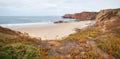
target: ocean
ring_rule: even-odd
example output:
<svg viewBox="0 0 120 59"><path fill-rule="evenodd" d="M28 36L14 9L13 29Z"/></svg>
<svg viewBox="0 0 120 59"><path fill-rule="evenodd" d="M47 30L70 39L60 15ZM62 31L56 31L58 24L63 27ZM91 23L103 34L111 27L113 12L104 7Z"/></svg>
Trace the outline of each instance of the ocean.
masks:
<svg viewBox="0 0 120 59"><path fill-rule="evenodd" d="M50 25L54 24L55 21L60 21L60 20L64 21L68 21L69 22L73 21L73 19L65 19L60 16L0 16L0 26L8 27L11 26L28 26L32 25L30 26L35 25L42 25L40 26Z"/></svg>

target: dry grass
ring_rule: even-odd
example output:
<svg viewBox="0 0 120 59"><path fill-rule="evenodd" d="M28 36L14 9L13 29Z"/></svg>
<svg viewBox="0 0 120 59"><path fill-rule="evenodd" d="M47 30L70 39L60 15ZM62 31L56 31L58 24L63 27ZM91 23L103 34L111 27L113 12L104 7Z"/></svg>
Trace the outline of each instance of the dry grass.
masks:
<svg viewBox="0 0 120 59"><path fill-rule="evenodd" d="M119 59L120 57L120 29L118 28L116 28L108 32L101 32L99 27L95 26L91 27L85 30L81 30L76 33L72 34L66 38L61 41L52 41L47 43L51 44L54 48L54 46L58 46L69 41L77 41L79 43L83 43L88 44L86 43L89 39L90 40L94 41L98 43L98 48L102 49L105 52L109 54L111 59L116 58L114 59ZM19 42L26 44L37 46L38 45L42 42L41 41L35 38L26 37L22 36L24 37L20 37L8 34L2 33L0 33L0 46L5 46L3 45L11 44ZM87 52L85 50L84 54L83 54L79 57L82 59L103 59L103 56L102 58L101 54L98 53L97 50L93 49L91 48L93 47L89 48ZM80 53L84 51L79 50L75 50L70 52L70 56L66 58L70 59L75 58L80 58L76 56L76 55L82 54ZM50 49L48 48L40 48L40 51L42 51L41 54L43 59L48 59L49 57L48 58L47 51ZM59 56L53 56L49 58L53 59L58 59L62 58L64 59L67 57ZM84 46L83 48L85 48Z"/></svg>

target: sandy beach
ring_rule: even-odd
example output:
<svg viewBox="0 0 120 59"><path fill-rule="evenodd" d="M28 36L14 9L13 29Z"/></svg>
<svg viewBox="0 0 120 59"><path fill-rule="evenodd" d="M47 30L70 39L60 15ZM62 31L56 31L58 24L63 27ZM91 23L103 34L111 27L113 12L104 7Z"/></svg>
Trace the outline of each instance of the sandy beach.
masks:
<svg viewBox="0 0 120 59"><path fill-rule="evenodd" d="M37 25L39 26L34 26L20 27L12 27L11 29L25 33L23 32L25 32L29 34L30 36L40 38L43 40L56 40L67 37L69 35L76 32L75 31L76 28L81 29L86 28L86 27L91 25L95 23L95 21L80 21L78 22L65 23L61 23L52 25L45 26L41 26Z"/></svg>

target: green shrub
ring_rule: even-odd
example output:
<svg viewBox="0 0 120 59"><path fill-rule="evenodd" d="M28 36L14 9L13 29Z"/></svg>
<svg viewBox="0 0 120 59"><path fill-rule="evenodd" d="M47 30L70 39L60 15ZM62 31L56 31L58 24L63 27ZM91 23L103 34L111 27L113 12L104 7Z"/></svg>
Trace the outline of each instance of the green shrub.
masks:
<svg viewBox="0 0 120 59"><path fill-rule="evenodd" d="M4 46L0 49L0 59L41 59L41 57L39 49L37 49L37 48L32 46L26 45L19 43L15 43L17 44L12 44Z"/></svg>

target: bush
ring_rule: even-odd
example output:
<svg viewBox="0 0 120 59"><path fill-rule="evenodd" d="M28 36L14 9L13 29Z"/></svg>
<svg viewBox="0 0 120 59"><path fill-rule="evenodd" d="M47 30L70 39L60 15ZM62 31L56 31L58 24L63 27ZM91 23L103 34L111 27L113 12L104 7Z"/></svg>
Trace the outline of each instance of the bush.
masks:
<svg viewBox="0 0 120 59"><path fill-rule="evenodd" d="M4 46L0 49L0 59L41 59L41 57L39 49L37 49L37 48L32 46L26 45L19 43L15 43L17 44L12 44Z"/></svg>

